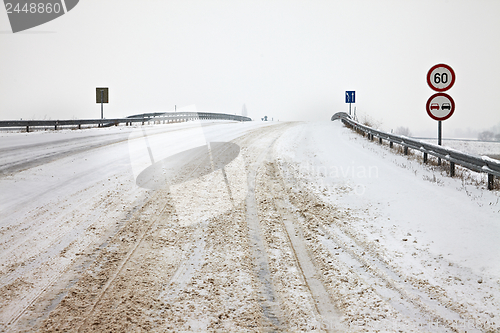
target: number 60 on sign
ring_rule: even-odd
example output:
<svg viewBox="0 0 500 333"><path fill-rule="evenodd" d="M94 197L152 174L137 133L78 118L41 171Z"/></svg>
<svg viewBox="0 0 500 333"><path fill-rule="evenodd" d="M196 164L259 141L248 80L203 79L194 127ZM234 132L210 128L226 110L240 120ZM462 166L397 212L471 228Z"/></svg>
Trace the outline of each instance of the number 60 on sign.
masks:
<svg viewBox="0 0 500 333"><path fill-rule="evenodd" d="M429 71L427 75L427 82L430 87L434 90L440 92L446 91L452 87L455 81L455 73L451 67L447 65L443 64L439 64L432 67Z"/></svg>

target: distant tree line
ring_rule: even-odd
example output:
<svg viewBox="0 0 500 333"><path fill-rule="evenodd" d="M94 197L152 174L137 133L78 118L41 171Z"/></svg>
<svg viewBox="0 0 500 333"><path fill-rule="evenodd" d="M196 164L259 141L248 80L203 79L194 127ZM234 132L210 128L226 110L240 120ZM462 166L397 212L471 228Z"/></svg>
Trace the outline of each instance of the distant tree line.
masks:
<svg viewBox="0 0 500 333"><path fill-rule="evenodd" d="M499 141L500 143L500 133L498 134L493 133L495 132L489 131L483 131L478 134L478 139L482 141Z"/></svg>
<svg viewBox="0 0 500 333"><path fill-rule="evenodd" d="M402 135L409 137L413 136L409 128L407 127L401 127L403 126L396 128L396 130L394 132L395 134Z"/></svg>

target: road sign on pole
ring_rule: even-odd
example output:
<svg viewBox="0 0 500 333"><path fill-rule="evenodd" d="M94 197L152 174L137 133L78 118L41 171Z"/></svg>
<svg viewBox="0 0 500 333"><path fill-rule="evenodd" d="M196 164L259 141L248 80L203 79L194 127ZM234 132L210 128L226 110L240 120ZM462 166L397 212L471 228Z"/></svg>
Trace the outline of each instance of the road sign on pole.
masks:
<svg viewBox="0 0 500 333"><path fill-rule="evenodd" d="M103 103L108 103L108 88L96 88L96 103L101 103L101 119L103 119Z"/></svg>
<svg viewBox="0 0 500 333"><path fill-rule="evenodd" d="M441 145L442 137L442 121L448 119L454 113L455 107L454 100L448 94L442 93L453 86L456 78L454 70L449 66L445 64L436 64L427 72L427 82L430 88L438 92L429 98L426 104L426 109L427 113L430 117L438 122L438 145ZM438 158L438 165L441 165L441 158Z"/></svg>
<svg viewBox="0 0 500 333"><path fill-rule="evenodd" d="M433 119L438 121L442 121L447 119L451 117L454 112L455 108L455 103L453 99L448 94L444 93L436 93L429 98L426 104L426 109L429 116Z"/></svg>
<svg viewBox="0 0 500 333"><path fill-rule="evenodd" d="M346 103L355 103L355 91L346 91L345 94Z"/></svg>
<svg viewBox="0 0 500 333"><path fill-rule="evenodd" d="M351 115L351 103L355 103L355 91L346 91L345 94L346 103L349 103L349 115Z"/></svg>
<svg viewBox="0 0 500 333"><path fill-rule="evenodd" d="M108 103L108 94L109 88L96 88L96 103Z"/></svg>
<svg viewBox="0 0 500 333"><path fill-rule="evenodd" d="M440 92L446 91L452 87L454 83L456 78L455 73L451 67L445 64L437 64L430 69L427 74L427 82L430 87L434 90Z"/></svg>

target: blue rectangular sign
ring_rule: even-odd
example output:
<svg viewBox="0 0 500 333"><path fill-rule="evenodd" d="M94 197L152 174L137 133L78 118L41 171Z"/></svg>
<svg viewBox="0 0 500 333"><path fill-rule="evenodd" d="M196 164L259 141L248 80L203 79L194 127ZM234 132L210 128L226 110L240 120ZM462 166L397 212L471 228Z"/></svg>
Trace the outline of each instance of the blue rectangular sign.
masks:
<svg viewBox="0 0 500 333"><path fill-rule="evenodd" d="M346 91L345 93L345 97L346 103L355 103L355 91Z"/></svg>

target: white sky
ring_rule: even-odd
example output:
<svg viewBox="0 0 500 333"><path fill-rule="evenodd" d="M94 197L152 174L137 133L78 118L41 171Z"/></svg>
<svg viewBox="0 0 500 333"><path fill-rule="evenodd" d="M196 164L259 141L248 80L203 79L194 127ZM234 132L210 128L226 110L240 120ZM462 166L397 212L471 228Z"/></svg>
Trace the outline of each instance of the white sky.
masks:
<svg viewBox="0 0 500 333"><path fill-rule="evenodd" d="M443 124L444 137L462 135L467 129L484 130L500 124L500 1L496 0L364 0L335 1L331 0L267 0L263 1L223 0L81 0L75 8L62 17L22 33L12 34L5 9L0 9L0 119L31 119L100 118L100 105L95 104L95 88L102 85L110 87L110 104L104 106L105 117L110 118L146 112L170 111L174 108L195 104L198 110L239 114L245 102L250 118L259 119L265 115L282 120L328 120L334 112L349 110L344 98L345 90L355 90L358 115L367 115L381 122L381 128L388 130L401 126L409 127L414 135L435 135L437 124L425 112L426 101L434 92L426 84L426 72L436 63L446 63L454 69L457 76L456 84L447 92L456 100L455 114Z"/></svg>

